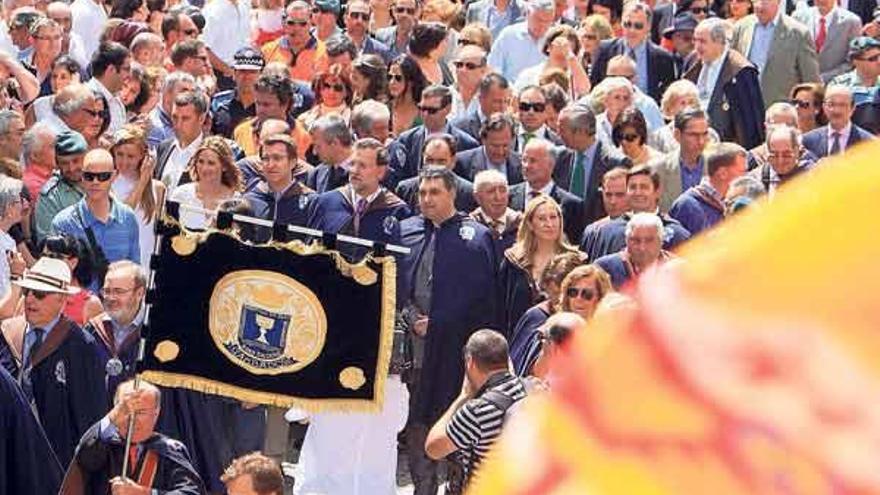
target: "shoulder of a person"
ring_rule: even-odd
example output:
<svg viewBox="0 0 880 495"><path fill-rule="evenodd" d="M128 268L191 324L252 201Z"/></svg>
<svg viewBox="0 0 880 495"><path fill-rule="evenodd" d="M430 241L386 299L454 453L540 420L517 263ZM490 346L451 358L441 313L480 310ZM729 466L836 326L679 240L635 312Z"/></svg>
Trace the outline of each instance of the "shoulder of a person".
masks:
<svg viewBox="0 0 880 495"><path fill-rule="evenodd" d="M60 176L56 174L52 174L49 178L43 185L40 190L40 196L47 196L57 187L60 182Z"/></svg>
<svg viewBox="0 0 880 495"><path fill-rule="evenodd" d="M64 225L70 223L75 215L76 209L80 203L77 202L64 208L57 213L52 222L53 225L63 226Z"/></svg>

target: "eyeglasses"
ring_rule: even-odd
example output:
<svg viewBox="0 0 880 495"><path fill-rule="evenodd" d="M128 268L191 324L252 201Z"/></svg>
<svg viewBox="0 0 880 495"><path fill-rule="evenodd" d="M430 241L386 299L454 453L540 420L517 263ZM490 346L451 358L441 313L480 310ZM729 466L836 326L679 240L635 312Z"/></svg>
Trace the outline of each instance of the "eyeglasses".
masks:
<svg viewBox="0 0 880 495"><path fill-rule="evenodd" d="M641 22L625 21L623 23L623 28L628 29L641 30L645 28L645 24Z"/></svg>
<svg viewBox="0 0 880 495"><path fill-rule="evenodd" d="M472 45L477 46L480 44L475 41L468 39L463 38L459 38L457 42L458 47L459 46L465 46Z"/></svg>
<svg viewBox="0 0 880 495"><path fill-rule="evenodd" d="M405 79L403 75L401 74L389 74L389 81L394 81L403 82Z"/></svg>
<svg viewBox="0 0 880 495"><path fill-rule="evenodd" d="M804 100L799 100L795 99L790 102L790 103L798 108L803 109L807 109L812 107L813 106L813 102L812 101Z"/></svg>
<svg viewBox="0 0 880 495"><path fill-rule="evenodd" d="M708 14L710 8L706 7L691 7L689 10L691 13L696 15L703 14Z"/></svg>
<svg viewBox="0 0 880 495"><path fill-rule="evenodd" d="M479 63L460 61L453 61L453 65L458 69L466 68L468 70L473 70L484 67L486 63Z"/></svg>
<svg viewBox="0 0 880 495"><path fill-rule="evenodd" d="M398 14L405 14L414 15L416 10L415 8L403 7L395 7L394 12Z"/></svg>
<svg viewBox="0 0 880 495"><path fill-rule="evenodd" d="M632 133L634 134L626 133L628 134L624 134L620 137L625 141L630 142L634 142L641 139L641 138L642 137L637 134Z"/></svg>
<svg viewBox="0 0 880 495"><path fill-rule="evenodd" d="M427 113L429 115L433 115L443 110L446 107L431 107L423 105L419 105L418 107L420 111Z"/></svg>
<svg viewBox="0 0 880 495"><path fill-rule="evenodd" d="M323 87L325 89L329 89L338 92L344 92L346 87L342 84L338 83L334 84L324 82Z"/></svg>
<svg viewBox="0 0 880 495"><path fill-rule="evenodd" d="M593 289L587 288L579 288L571 287L566 290L566 296L569 298L579 298L588 301L592 300L596 297L596 293Z"/></svg>
<svg viewBox="0 0 880 495"><path fill-rule="evenodd" d="M89 182L97 180L100 182L106 182L111 179L113 173L111 170L106 172L83 172L82 177L84 181Z"/></svg>
<svg viewBox="0 0 880 495"><path fill-rule="evenodd" d="M303 27L308 25L308 20L300 19L287 19L286 21L286 25L289 26L299 27Z"/></svg>
<svg viewBox="0 0 880 495"><path fill-rule="evenodd" d="M125 294L133 291L137 289L137 287L132 287L127 289L121 288L103 288L101 291L102 296L107 297L119 297Z"/></svg>
<svg viewBox="0 0 880 495"><path fill-rule="evenodd" d="M531 111L538 112L544 112L546 108L546 103L534 103L520 102L518 107L521 112L527 112Z"/></svg>
<svg viewBox="0 0 880 495"><path fill-rule="evenodd" d="M354 19L359 19L365 21L369 21L370 17L370 13L358 12L349 12L348 16Z"/></svg>
<svg viewBox="0 0 880 495"><path fill-rule="evenodd" d="M32 289L23 289L22 292L23 296L26 297L32 294L36 299L41 300L45 299L49 294L49 292L36 290Z"/></svg>

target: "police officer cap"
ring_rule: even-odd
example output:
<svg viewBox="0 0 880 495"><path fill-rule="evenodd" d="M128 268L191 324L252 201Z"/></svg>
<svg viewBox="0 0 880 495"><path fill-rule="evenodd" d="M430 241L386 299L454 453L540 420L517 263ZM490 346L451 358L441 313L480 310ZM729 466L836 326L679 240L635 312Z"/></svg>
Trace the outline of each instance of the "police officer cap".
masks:
<svg viewBox="0 0 880 495"><path fill-rule="evenodd" d="M339 0L315 0L313 5L322 11L328 12L332 12L335 14L339 14L341 9Z"/></svg>
<svg viewBox="0 0 880 495"><path fill-rule="evenodd" d="M250 70L259 71L263 69L265 65L264 57L260 51L250 46L245 46L236 51L234 55L234 59L233 68L237 70Z"/></svg>
<svg viewBox="0 0 880 495"><path fill-rule="evenodd" d="M81 134L75 131L64 131L59 133L56 140L55 151L57 156L66 156L83 154L87 151L88 147L86 140Z"/></svg>
<svg viewBox="0 0 880 495"><path fill-rule="evenodd" d="M871 48L880 48L880 41L872 37L864 36L856 37L850 42L849 53L850 58L852 58Z"/></svg>

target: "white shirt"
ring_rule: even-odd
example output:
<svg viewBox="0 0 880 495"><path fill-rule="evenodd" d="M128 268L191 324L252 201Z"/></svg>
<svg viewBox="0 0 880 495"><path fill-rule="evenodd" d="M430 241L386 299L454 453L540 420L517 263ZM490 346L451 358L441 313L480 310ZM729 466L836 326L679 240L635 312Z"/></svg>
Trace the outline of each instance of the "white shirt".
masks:
<svg viewBox="0 0 880 495"><path fill-rule="evenodd" d="M107 101L111 120L108 129L108 133L113 133L124 126L127 120L127 115L125 107L120 98L109 91L98 79L93 77L86 84L93 89L101 93Z"/></svg>
<svg viewBox="0 0 880 495"><path fill-rule="evenodd" d="M6 253L13 252L17 252L17 248L14 240L7 232L0 230L0 296L5 296L10 288L10 282L11 272Z"/></svg>
<svg viewBox="0 0 880 495"><path fill-rule="evenodd" d="M729 48L725 47L724 51L714 60L710 62L703 62L701 70L698 79L698 84L699 98L702 108L706 110L713 94L723 65L729 52Z"/></svg>
<svg viewBox="0 0 880 495"><path fill-rule="evenodd" d="M550 180L544 187L536 192L542 193L548 196L550 196L551 193L555 184L553 180ZM526 205L530 199L531 194L532 190L531 185L527 182L525 182L525 199Z"/></svg>
<svg viewBox="0 0 880 495"><path fill-rule="evenodd" d="M182 224L185 228L203 230L209 228L212 224L216 215L216 211L204 213L181 208L179 217ZM190 182L176 188L170 196L170 200L186 205L195 206L201 208L205 207L196 194L196 182ZM234 192L231 198L236 198L240 197L239 192Z"/></svg>
<svg viewBox="0 0 880 495"><path fill-rule="evenodd" d="M211 0L206 3L202 10L205 20L205 25L200 39L210 48L212 52L226 64L232 66L234 59L234 55L237 50L251 44L249 40L251 13L249 0Z"/></svg>
<svg viewBox="0 0 880 495"><path fill-rule="evenodd" d="M83 39L75 32L70 32L70 40L68 48L68 55L83 67L88 66L89 60L86 56L85 48Z"/></svg>
<svg viewBox="0 0 880 495"><path fill-rule="evenodd" d="M92 56L99 46L100 36L104 29L105 24L108 18L107 14L103 7L92 0L76 0L71 4L72 20L72 31L80 36L83 42L84 54L88 61Z"/></svg>
<svg viewBox="0 0 880 495"><path fill-rule="evenodd" d="M186 169L190 160L200 145L203 139L203 135L199 135L195 140L186 147L182 147L177 139L175 138L174 147L164 168L161 180L166 186L169 193L176 189L183 173Z"/></svg>
<svg viewBox="0 0 880 495"><path fill-rule="evenodd" d="M9 54L14 59L18 59L19 50L14 44L8 31L8 27L6 22L2 22L0 25L0 51L3 51Z"/></svg>

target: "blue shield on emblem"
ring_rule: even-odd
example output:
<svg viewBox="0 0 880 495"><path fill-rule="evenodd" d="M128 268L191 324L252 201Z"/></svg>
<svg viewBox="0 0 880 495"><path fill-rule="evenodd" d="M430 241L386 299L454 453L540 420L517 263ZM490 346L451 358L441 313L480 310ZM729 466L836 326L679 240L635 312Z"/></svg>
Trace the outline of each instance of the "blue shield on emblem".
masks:
<svg viewBox="0 0 880 495"><path fill-rule="evenodd" d="M291 316L272 312L264 309L243 304L239 330L239 340L241 347L256 357L266 359L274 359L284 355L287 331Z"/></svg>

